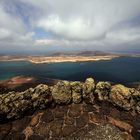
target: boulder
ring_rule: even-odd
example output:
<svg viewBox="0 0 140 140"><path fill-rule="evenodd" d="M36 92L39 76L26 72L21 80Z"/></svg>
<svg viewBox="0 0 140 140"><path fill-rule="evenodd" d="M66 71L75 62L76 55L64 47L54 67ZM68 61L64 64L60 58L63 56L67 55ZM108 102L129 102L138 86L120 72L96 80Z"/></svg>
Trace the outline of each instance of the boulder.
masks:
<svg viewBox="0 0 140 140"><path fill-rule="evenodd" d="M111 84L108 82L98 82L96 86L96 88L95 92L98 96L98 99L102 101L103 100L108 100L109 98L109 96L111 88Z"/></svg>
<svg viewBox="0 0 140 140"><path fill-rule="evenodd" d="M51 95L49 89L50 88L46 85L40 85L33 89L31 88L23 92L10 92L0 97L1 102L0 103L0 116L6 116L5 117L8 119L16 118L16 119L21 117L25 112L30 110L34 110L38 108L45 108L52 100ZM1 120L2 118L0 117L0 118Z"/></svg>
<svg viewBox="0 0 140 140"><path fill-rule="evenodd" d="M84 82L82 88L83 90L82 95L85 102L88 103L92 103L93 105L94 101L94 97L93 94L95 87L95 83L93 78L87 78L85 82L85 84Z"/></svg>
<svg viewBox="0 0 140 140"><path fill-rule="evenodd" d="M71 102L72 98L71 89L70 82L66 81L61 81L57 83L57 84L53 86L52 91L52 96L54 100L57 104L69 104Z"/></svg>
<svg viewBox="0 0 140 140"><path fill-rule="evenodd" d="M71 85L72 95L72 99L73 103L80 103L82 100L82 83L78 82L71 82L70 85Z"/></svg>
<svg viewBox="0 0 140 140"><path fill-rule="evenodd" d="M134 99L135 103L134 110L135 108L136 112L140 114L140 91L133 88L131 90L130 88L131 95L132 93L132 98Z"/></svg>
<svg viewBox="0 0 140 140"><path fill-rule="evenodd" d="M31 99L33 102L33 107L36 107L34 108L39 107L41 109L45 108L48 103L50 103L52 100L52 95L51 95L49 86L41 84L37 86L34 90L33 94L32 95L32 99Z"/></svg>
<svg viewBox="0 0 140 140"><path fill-rule="evenodd" d="M137 88L137 89L140 93L140 83Z"/></svg>
<svg viewBox="0 0 140 140"><path fill-rule="evenodd" d="M110 95L110 99L113 104L118 106L126 110L128 110L132 109L135 103L134 98L133 100L130 88L128 88L120 84L112 86Z"/></svg>
<svg viewBox="0 0 140 140"><path fill-rule="evenodd" d="M133 88L130 88L130 91L134 100L136 101L140 101L140 91L137 90Z"/></svg>
<svg viewBox="0 0 140 140"><path fill-rule="evenodd" d="M138 114L140 114L140 102L137 102L135 106L135 109Z"/></svg>

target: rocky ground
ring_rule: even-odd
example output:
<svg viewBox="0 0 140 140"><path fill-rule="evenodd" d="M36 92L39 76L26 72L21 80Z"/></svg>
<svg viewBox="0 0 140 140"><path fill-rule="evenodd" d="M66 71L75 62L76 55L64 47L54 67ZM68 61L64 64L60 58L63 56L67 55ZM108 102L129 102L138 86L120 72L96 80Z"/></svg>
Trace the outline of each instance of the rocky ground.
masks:
<svg viewBox="0 0 140 140"><path fill-rule="evenodd" d="M0 96L0 139L3 140L45 140L140 140L140 94L139 89L128 88L122 85L112 85L107 82L99 82L95 84L93 79L89 78L84 83L78 82L74 82L62 81L51 87L46 85L40 85L33 89L29 89L23 92L13 92L2 94Z"/></svg>

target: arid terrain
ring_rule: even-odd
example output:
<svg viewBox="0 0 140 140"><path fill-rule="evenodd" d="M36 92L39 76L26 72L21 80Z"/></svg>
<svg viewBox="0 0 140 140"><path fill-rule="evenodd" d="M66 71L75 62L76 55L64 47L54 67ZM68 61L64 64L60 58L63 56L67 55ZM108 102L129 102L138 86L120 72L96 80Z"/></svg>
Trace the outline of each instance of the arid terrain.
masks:
<svg viewBox="0 0 140 140"><path fill-rule="evenodd" d="M56 62L54 63L61 62L82 62L91 61L106 60L112 60L110 59L114 58L118 56L58 56L54 57L30 57L29 60L30 62L38 64L36 63L50 63L54 62L52 63Z"/></svg>
<svg viewBox="0 0 140 140"><path fill-rule="evenodd" d="M77 54L67 54L57 53L50 55L33 55L17 56L16 55L12 56L8 55L4 56L6 55L1 55L0 57L0 61L28 61L32 63L38 64L43 63L49 63L66 62L80 62L93 61L106 60L110 60L117 57L128 57L126 56L133 57L139 57L140 55L138 54L126 54L112 53L108 53L97 51L94 52L90 51L92 52L88 51L84 51L86 52L82 52Z"/></svg>

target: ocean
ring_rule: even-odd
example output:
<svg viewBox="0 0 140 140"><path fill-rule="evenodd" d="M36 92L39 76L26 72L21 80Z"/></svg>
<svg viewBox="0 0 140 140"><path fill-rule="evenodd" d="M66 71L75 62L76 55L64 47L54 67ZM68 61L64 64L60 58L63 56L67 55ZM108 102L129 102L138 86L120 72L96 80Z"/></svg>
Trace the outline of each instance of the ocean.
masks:
<svg viewBox="0 0 140 140"><path fill-rule="evenodd" d="M96 80L99 81L108 81L118 83L123 83L123 84L127 83L136 82L140 82L140 58L138 57L121 57L119 58L114 58L111 60L105 60L89 62L65 62L59 63L39 64L34 64L27 61L0 61L0 80L4 80L15 76L21 76L19 75L26 76L31 76L43 81L48 78L55 79L83 81L88 77L92 77Z"/></svg>

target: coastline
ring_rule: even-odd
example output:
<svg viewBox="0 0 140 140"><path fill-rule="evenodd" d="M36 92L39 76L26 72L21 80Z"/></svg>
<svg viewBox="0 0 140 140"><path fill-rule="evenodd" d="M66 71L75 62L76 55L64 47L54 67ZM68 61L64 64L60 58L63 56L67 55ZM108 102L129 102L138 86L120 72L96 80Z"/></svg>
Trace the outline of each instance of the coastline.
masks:
<svg viewBox="0 0 140 140"><path fill-rule="evenodd" d="M90 57L76 56L65 56L63 57L43 57L42 60L38 60L34 58L30 59L29 61L32 63L37 64L50 63L54 63L69 62L88 62L93 61L106 60L110 60L119 56L94 56Z"/></svg>
<svg viewBox="0 0 140 140"><path fill-rule="evenodd" d="M52 63L70 62L86 62L95 61L106 60L110 60L114 58L120 57L121 56L113 55L111 56L54 56L56 57L52 56L30 56L23 58L15 58L11 56L4 58L6 57L0 57L0 61L26 61L30 62L34 64Z"/></svg>

